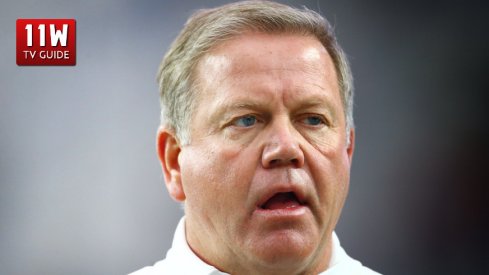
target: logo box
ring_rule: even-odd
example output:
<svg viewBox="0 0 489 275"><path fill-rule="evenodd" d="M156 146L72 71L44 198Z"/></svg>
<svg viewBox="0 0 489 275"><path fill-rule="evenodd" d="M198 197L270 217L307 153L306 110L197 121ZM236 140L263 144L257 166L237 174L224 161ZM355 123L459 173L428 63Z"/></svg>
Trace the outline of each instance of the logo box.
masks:
<svg viewBox="0 0 489 275"><path fill-rule="evenodd" d="M30 65L39 66L71 66L76 65L76 23L75 19L17 19L16 24L16 63L20 66Z"/></svg>

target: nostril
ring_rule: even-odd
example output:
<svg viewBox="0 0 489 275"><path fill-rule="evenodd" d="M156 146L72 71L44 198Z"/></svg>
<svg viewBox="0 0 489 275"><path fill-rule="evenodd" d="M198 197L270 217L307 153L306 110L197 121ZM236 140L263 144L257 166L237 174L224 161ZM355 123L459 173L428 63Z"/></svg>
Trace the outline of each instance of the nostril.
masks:
<svg viewBox="0 0 489 275"><path fill-rule="evenodd" d="M295 158L288 160L274 159L270 160L269 165L269 166L273 167L276 166L285 165L289 165L291 164L295 166L299 164L299 160L296 158Z"/></svg>

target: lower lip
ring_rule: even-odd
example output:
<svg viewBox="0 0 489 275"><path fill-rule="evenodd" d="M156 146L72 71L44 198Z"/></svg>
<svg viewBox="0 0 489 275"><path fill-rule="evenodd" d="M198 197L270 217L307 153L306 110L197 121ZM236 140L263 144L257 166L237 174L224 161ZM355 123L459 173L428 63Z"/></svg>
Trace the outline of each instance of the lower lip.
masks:
<svg viewBox="0 0 489 275"><path fill-rule="evenodd" d="M307 213L309 208L305 205L300 205L296 206L284 208L274 209L273 210L269 209L264 209L259 207L255 209L255 214L263 217L270 218L289 218L300 217L306 214Z"/></svg>

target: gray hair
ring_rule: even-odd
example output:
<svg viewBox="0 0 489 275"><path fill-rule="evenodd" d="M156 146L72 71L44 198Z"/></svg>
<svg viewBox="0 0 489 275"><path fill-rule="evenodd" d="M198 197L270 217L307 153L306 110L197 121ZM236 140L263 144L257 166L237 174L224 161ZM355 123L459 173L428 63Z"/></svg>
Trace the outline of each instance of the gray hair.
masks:
<svg viewBox="0 0 489 275"><path fill-rule="evenodd" d="M190 17L164 57L160 65L157 76L160 92L161 116L161 125L175 134L182 146L190 143L190 119L196 103L197 86L195 82L194 70L201 58L215 46L221 42L237 36L247 31L253 31L265 33L290 33L314 36L320 41L332 58L338 78L338 82L346 121L347 137L347 143L349 143L349 131L354 127L353 116L353 81L347 58L336 39L331 26L327 20L319 14L306 8L298 9L282 4L266 1L243 1L222 6L217 8L199 10Z"/></svg>

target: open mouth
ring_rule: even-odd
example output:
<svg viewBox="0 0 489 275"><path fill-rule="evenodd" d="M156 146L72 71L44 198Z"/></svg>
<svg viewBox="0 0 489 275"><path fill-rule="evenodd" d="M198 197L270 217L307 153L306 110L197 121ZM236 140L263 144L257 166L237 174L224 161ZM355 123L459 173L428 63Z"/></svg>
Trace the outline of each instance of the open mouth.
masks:
<svg viewBox="0 0 489 275"><path fill-rule="evenodd" d="M270 210L287 209L296 208L301 206L305 204L304 203L300 201L294 192L280 192L275 194L271 197L264 203L259 206L260 209L266 210Z"/></svg>

